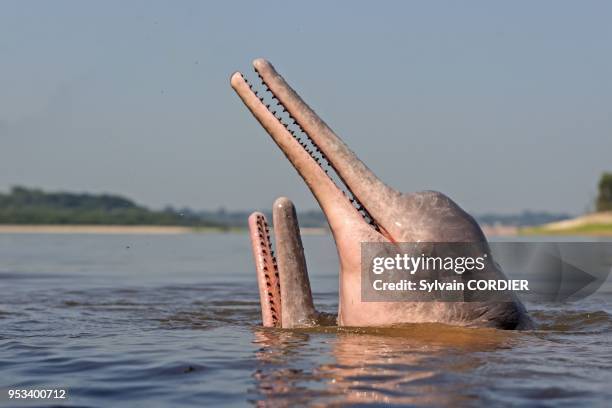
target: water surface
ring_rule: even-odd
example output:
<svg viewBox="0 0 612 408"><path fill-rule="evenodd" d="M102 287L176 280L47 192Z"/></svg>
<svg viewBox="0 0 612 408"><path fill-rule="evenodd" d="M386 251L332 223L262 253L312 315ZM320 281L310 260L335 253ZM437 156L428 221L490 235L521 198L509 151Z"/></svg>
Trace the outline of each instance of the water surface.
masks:
<svg viewBox="0 0 612 408"><path fill-rule="evenodd" d="M71 406L123 406L134 407L228 405L369 404L394 403L429 406L500 406L522 404L542 406L606 406L612 397L612 285L609 280L595 295L578 302L562 304L526 304L539 328L530 333L454 328L441 325L408 325L400 330L323 328L301 331L261 329L256 285L247 234L202 234L167 236L123 235L33 235L0 235L0 405L19 406L6 398L8 388L65 388L69 399L55 402ZM329 236L305 236L305 243L316 306L324 312L337 311L337 263L335 248ZM40 401L27 406L50 406L50 402Z"/></svg>

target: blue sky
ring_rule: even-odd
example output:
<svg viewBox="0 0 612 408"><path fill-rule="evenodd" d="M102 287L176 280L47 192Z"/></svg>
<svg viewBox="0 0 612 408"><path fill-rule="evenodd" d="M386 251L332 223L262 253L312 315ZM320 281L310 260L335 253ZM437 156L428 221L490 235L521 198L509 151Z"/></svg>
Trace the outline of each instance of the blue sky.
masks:
<svg viewBox="0 0 612 408"><path fill-rule="evenodd" d="M316 208L316 204L291 166L229 88L228 77L235 69L251 74L250 61L259 56L268 58L312 107L382 179L402 191L441 190L471 212L512 212L530 209L581 213L594 199L598 175L612 165L612 3L591 1L485 2L267 2L260 6L252 2L4 1L0 4L0 90L0 190L16 184L59 190L121 193L157 209L167 204L213 209L222 206L231 209L268 208L278 195L292 197L299 209Z"/></svg>

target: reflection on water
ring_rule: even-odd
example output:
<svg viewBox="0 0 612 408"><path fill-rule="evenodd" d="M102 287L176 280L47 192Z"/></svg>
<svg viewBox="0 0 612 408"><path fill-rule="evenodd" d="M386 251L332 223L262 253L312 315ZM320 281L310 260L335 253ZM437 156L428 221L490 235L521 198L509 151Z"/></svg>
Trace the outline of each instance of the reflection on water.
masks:
<svg viewBox="0 0 612 408"><path fill-rule="evenodd" d="M502 332L490 329L466 329L434 324L425 324L383 329L359 328L346 329L333 327L291 331L258 328L254 330L255 343L262 348L256 353L259 363L255 375L258 391L269 401L284 403L294 402L297 395L302 402L314 396L331 401L339 397L346 403L384 403L430 405L447 405L475 400L471 394L469 377L461 374L473 371L482 365L481 358L472 353L511 348L512 341L520 334ZM315 367L309 372L289 367L300 363L301 359L308 358L308 346L311 336L329 335L329 360ZM320 382L324 385L315 394L304 386L305 382Z"/></svg>
<svg viewBox="0 0 612 408"><path fill-rule="evenodd" d="M364 404L397 404L429 406L606 405L612 395L609 385L612 381L612 286L609 281L595 295L574 304L526 304L539 328L532 332L514 332L424 324L382 329L323 327L304 330L263 329L260 325L259 303L246 235L143 236L0 236L0 279L2 286L0 309L0 406L10 405L6 399L6 388L67 387L70 405L93 406L146 406L259 405L268 406ZM337 309L337 277L335 253L329 237L306 236L305 240L315 301L321 311L332 313Z"/></svg>

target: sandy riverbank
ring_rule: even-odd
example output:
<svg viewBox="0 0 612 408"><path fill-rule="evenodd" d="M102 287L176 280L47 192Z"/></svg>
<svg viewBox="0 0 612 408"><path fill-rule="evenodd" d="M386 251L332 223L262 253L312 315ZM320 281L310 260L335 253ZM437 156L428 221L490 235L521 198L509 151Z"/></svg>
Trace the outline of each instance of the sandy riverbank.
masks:
<svg viewBox="0 0 612 408"><path fill-rule="evenodd" d="M517 226L501 225L481 225L482 230L486 237L500 236L516 236L519 230Z"/></svg>
<svg viewBox="0 0 612 408"><path fill-rule="evenodd" d="M589 214L567 220L551 223L536 227L521 229L521 234L563 235L576 235L599 236L612 236L612 211Z"/></svg>

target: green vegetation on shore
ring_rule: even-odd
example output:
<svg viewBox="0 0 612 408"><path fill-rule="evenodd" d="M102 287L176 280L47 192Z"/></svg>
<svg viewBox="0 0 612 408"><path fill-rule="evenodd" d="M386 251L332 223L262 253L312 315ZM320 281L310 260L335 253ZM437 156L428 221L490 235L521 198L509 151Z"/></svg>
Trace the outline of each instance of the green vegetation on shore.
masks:
<svg viewBox="0 0 612 408"><path fill-rule="evenodd" d="M153 211L121 196L104 194L98 195L61 192L48 193L38 189L32 189L21 187L13 187L8 194L0 193L0 224L11 224L34 225L38 224L57 225L130 225L181 226L186 226L204 228L220 228L224 226L191 214L183 214L171 209L160 211Z"/></svg>
<svg viewBox="0 0 612 408"><path fill-rule="evenodd" d="M599 212L612 211L612 173L604 172L601 177L599 182L598 189L598 196L596 202L596 210Z"/></svg>
<svg viewBox="0 0 612 408"><path fill-rule="evenodd" d="M545 225L541 226L525 228L520 229L519 232L522 235L578 235L601 236L612 236L612 223L608 224L593 224L576 225L572 227L555 229L550 228Z"/></svg>

